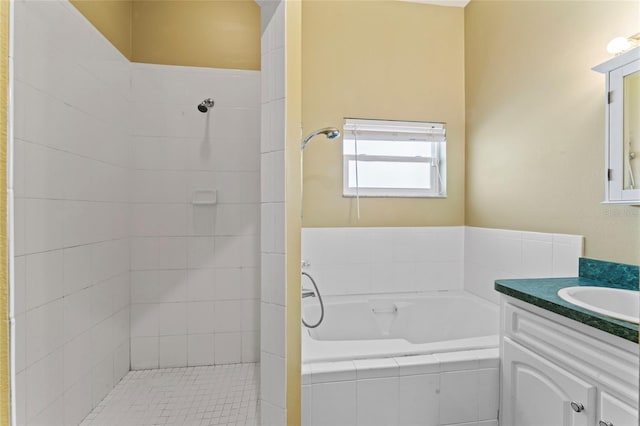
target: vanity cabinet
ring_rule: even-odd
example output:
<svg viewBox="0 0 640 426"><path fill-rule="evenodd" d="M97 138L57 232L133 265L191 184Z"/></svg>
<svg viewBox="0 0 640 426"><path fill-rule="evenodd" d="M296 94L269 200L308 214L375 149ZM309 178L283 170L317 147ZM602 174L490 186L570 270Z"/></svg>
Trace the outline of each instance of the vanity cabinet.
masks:
<svg viewBox="0 0 640 426"><path fill-rule="evenodd" d="M501 338L501 366L502 370L500 422L501 426L638 426L638 346L634 343L584 325L510 297L503 296Z"/></svg>
<svg viewBox="0 0 640 426"><path fill-rule="evenodd" d="M503 411L502 424L525 426L555 425L560 426L588 426L593 424L593 410L585 410L584 407L595 407L595 387L555 364L546 360L506 337L503 345L504 367L504 390L505 396L508 400L505 405L507 409ZM572 401L576 410L571 408Z"/></svg>
<svg viewBox="0 0 640 426"><path fill-rule="evenodd" d="M621 204L640 205L640 46L592 68L606 75L606 130L605 171L605 198L604 203L613 204Z"/></svg>

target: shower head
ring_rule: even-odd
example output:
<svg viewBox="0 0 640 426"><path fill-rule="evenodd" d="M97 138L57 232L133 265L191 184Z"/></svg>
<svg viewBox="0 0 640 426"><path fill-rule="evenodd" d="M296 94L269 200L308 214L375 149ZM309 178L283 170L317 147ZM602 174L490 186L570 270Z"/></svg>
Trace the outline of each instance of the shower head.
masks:
<svg viewBox="0 0 640 426"><path fill-rule="evenodd" d="M208 99L203 100L197 107L200 112L205 113L207 112L210 107L211 109L214 105L214 101L210 98L206 98Z"/></svg>
<svg viewBox="0 0 640 426"><path fill-rule="evenodd" d="M338 138L340 136L340 132L337 128L333 127L326 127L317 130L313 132L306 137L301 145L302 151L310 141L316 136L322 134L326 136L330 140Z"/></svg>

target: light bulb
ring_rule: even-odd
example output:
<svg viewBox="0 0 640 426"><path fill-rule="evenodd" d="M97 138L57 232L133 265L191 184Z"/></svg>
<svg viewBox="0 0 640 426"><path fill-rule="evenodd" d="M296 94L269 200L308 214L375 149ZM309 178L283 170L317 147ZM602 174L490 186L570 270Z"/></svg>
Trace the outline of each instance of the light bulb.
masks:
<svg viewBox="0 0 640 426"><path fill-rule="evenodd" d="M634 46L634 43L626 37L616 37L609 42L607 46L607 52L611 54L617 55L624 52L624 51L628 50Z"/></svg>

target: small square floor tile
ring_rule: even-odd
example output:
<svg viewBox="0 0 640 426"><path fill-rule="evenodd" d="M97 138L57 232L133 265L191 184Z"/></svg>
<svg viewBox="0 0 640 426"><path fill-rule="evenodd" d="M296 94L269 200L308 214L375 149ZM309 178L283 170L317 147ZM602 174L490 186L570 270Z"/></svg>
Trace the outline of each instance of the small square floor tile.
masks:
<svg viewBox="0 0 640 426"><path fill-rule="evenodd" d="M258 387L259 369L258 364L233 364L227 365L130 371L121 381L83 421L80 426L102 426L141 425L158 426L162 425L203 426L225 424L251 426L259 425Z"/></svg>

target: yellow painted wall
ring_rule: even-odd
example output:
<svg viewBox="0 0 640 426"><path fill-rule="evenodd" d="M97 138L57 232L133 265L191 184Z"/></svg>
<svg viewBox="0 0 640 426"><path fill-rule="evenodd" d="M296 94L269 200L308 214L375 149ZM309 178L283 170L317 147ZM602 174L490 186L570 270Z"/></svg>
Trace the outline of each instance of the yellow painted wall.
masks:
<svg viewBox="0 0 640 426"><path fill-rule="evenodd" d="M331 142L318 138L309 144L304 153L304 227L359 226L405 226L460 225L464 224L464 13L463 9L393 1L302 1L302 44L303 130L305 135L318 128L326 126L343 127L344 117L407 120L442 121L447 122L448 199L383 199L377 198L361 199L361 220L356 220L355 199L342 197L342 172L341 139Z"/></svg>
<svg viewBox="0 0 640 426"><path fill-rule="evenodd" d="M71 0L72 4L120 51L132 62L219 68L260 70L260 7L252 0Z"/></svg>
<svg viewBox="0 0 640 426"><path fill-rule="evenodd" d="M302 22L301 1L286 1L285 6L286 91L285 112L285 167L286 229L286 402L287 426L297 426L301 424L301 276L301 165L300 161L301 155L300 146L302 115L302 71L301 66L302 44L301 40Z"/></svg>
<svg viewBox="0 0 640 426"><path fill-rule="evenodd" d="M8 269L7 202L7 117L8 87L9 21L9 2L3 0L0 4L0 59L0 108L0 399L0 425L10 425L10 362L9 351L10 347L9 338L9 288L8 281L9 273Z"/></svg>
<svg viewBox="0 0 640 426"><path fill-rule="evenodd" d="M467 172L466 225L585 235L586 256L606 260L640 264L640 207L601 206L604 195L604 143L605 133L604 76L590 69L609 57L605 49L607 42L615 36L632 34L640 30L640 3L636 1L550 1L473 1L465 9L466 140L467 148Z"/></svg>
<svg viewBox="0 0 640 426"><path fill-rule="evenodd" d="M132 49L131 42L131 17L133 0L69 0L125 57L131 60Z"/></svg>
<svg viewBox="0 0 640 426"><path fill-rule="evenodd" d="M260 8L254 0L176 1L152 1L136 0L133 4L132 29L132 61L145 63L222 68L260 70Z"/></svg>

